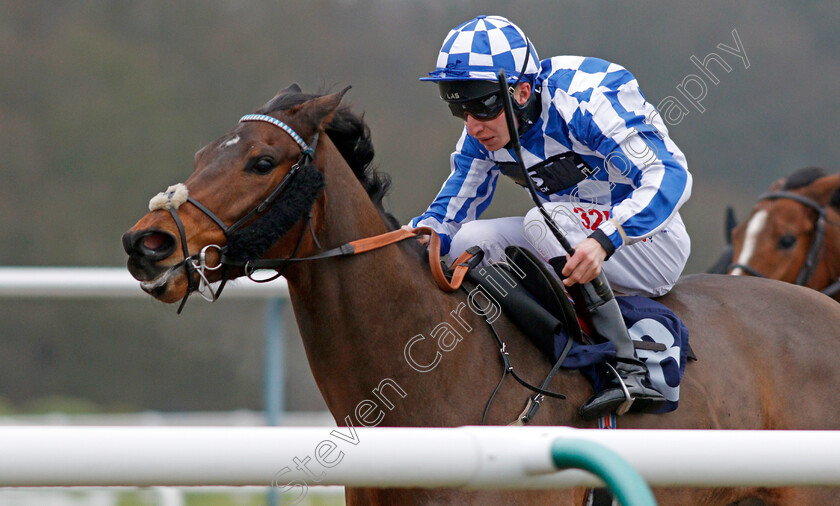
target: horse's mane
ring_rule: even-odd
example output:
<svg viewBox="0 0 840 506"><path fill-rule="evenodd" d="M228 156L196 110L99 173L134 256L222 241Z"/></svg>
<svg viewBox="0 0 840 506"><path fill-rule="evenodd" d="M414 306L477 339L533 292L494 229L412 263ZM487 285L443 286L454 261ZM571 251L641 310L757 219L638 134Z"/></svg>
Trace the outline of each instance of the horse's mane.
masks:
<svg viewBox="0 0 840 506"><path fill-rule="evenodd" d="M391 187L391 177L386 173L380 172L372 163L374 156L374 149L369 128L362 116L356 114L347 106L340 106L334 114L332 119L325 128L327 134L349 166L389 226L393 228L399 228L399 221L384 209L383 200ZM262 114L269 114L276 111L286 110L323 95L301 93L290 88L279 94L257 111Z"/></svg>
<svg viewBox="0 0 840 506"><path fill-rule="evenodd" d="M816 180L829 174L826 169L818 167L809 166L798 169L792 172L786 179L782 187L782 190L792 190L808 186Z"/></svg>

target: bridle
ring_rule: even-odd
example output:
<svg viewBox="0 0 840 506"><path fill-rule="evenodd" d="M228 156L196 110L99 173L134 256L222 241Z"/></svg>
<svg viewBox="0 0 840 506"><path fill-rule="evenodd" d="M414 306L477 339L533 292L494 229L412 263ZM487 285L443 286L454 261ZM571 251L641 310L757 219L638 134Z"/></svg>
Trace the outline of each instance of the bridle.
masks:
<svg viewBox="0 0 840 506"><path fill-rule="evenodd" d="M786 191L776 191L760 195L758 201L781 199L787 199L795 201L816 212L818 216L815 225L814 236L805 260L793 284L804 286L811 278L816 270L819 254L825 243L825 229L827 221L826 208L810 198L794 193ZM767 277L756 269L745 264L733 263L728 267L728 271L738 268L753 276L760 277ZM840 291L840 278L820 291L831 297Z"/></svg>
<svg viewBox="0 0 840 506"><path fill-rule="evenodd" d="M185 228L178 214L177 206L172 206L168 209L177 227L181 242L188 285L186 293L177 311L180 314L190 294L195 291L206 300L213 302L219 297L230 277L230 268L241 267L250 279L260 282L270 281L282 275L282 271L267 279L259 280L252 276L256 269L266 267L253 265L251 261L244 261L231 254L229 247L212 244L204 246L198 253L191 255L188 248ZM303 171L316 170L312 164L318 139L318 132L314 136L312 141L309 145L291 127L274 117L262 114L250 114L242 117L239 123L261 121L274 125L288 134L301 147L301 156L265 199L230 226L207 207L189 195L186 200L211 219L223 232L226 238L243 229L250 222L273 206ZM312 228L311 204L309 209L302 217L306 219L306 225L289 259L275 259L271 266L282 265L285 269L299 252L308 228L316 244L320 248ZM222 269L222 279L218 289L214 291L207 277L207 272ZM207 262L207 252L216 249L220 257L218 265L210 266ZM198 281L194 280L197 273Z"/></svg>
<svg viewBox="0 0 840 506"><path fill-rule="evenodd" d="M178 214L178 205L167 206L178 230L182 246L183 263L188 281L188 287L177 311L180 314L189 296L194 291L210 303L217 300L230 277L231 268L236 267L242 268L247 276L255 282L269 282L282 275L292 263L334 257L360 254L421 235L430 235L429 260L434 280L442 290L450 292L458 289L468 269L467 263L475 254L467 251L453 263L454 267L451 279L447 279L441 266L440 253L440 239L430 227L419 227L412 230L400 229L376 236L356 240L307 257L297 257L307 232L311 234L317 248L322 249L313 230L312 219L312 209L315 199L314 195L299 219L306 219L306 224L290 257L281 259L267 259L259 258L243 260L235 251L231 251L229 242L224 247L214 244L206 245L196 254L190 254L184 225ZM317 170L313 165L318 137L317 132L309 145L291 127L274 117L261 114L249 114L241 118L239 122L263 121L280 128L294 139L301 148L301 157L264 200L229 227L210 209L192 197L187 196L186 200L210 218L224 233L228 239L235 233L242 230L253 220L271 208L301 174ZM208 272L222 269L221 282L218 289L214 291L207 276ZM266 279L257 279L252 276L258 269L277 269L276 274ZM216 250L219 255L219 263L211 267L207 262L207 251Z"/></svg>

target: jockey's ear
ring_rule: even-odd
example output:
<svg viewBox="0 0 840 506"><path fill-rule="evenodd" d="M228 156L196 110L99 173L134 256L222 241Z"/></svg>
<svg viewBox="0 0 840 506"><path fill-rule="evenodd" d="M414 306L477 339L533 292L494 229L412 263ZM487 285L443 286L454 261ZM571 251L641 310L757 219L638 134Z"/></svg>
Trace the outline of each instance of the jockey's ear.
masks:
<svg viewBox="0 0 840 506"><path fill-rule="evenodd" d="M531 84L527 82L521 82L516 88L514 92L513 97L520 105L525 105L532 92Z"/></svg>

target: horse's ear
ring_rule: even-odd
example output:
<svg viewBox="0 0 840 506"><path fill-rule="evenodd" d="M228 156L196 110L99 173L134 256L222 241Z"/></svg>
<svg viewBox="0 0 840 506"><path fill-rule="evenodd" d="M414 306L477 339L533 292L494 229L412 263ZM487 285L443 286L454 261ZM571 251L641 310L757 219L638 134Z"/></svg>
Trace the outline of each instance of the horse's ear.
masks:
<svg viewBox="0 0 840 506"><path fill-rule="evenodd" d="M840 212L840 186L838 186L832 194L829 201L829 205L833 207Z"/></svg>
<svg viewBox="0 0 840 506"><path fill-rule="evenodd" d="M833 207L836 211L840 212L840 174L836 174L824 177L819 180L816 186L823 189L823 199L827 196L827 200L822 200L829 206Z"/></svg>
<svg viewBox="0 0 840 506"><path fill-rule="evenodd" d="M833 174L824 176L819 178L802 188L803 195L813 200L821 205L833 207L835 210L840 211L840 174Z"/></svg>
<svg viewBox="0 0 840 506"><path fill-rule="evenodd" d="M731 246L732 242L732 233L734 229L738 226L737 217L736 219L734 208L731 206L727 206L725 221L725 231L724 229L726 244Z"/></svg>
<svg viewBox="0 0 840 506"><path fill-rule="evenodd" d="M779 191L783 188L787 180L787 177L782 177L771 184L768 191L772 192Z"/></svg>
<svg viewBox="0 0 840 506"><path fill-rule="evenodd" d="M348 86L340 92L319 97L303 104L302 110L315 124L322 125L331 121L333 115L337 109L343 97L352 86Z"/></svg>
<svg viewBox="0 0 840 506"><path fill-rule="evenodd" d="M281 90L276 95L280 95L288 93L302 93L302 91L300 87L297 83L292 83L287 87Z"/></svg>

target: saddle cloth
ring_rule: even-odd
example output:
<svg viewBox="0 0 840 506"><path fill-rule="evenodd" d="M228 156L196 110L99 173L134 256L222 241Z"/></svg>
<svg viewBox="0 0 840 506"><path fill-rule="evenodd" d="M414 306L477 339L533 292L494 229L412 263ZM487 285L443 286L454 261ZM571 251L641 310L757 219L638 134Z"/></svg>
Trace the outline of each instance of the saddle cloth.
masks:
<svg viewBox="0 0 840 506"><path fill-rule="evenodd" d="M639 296L617 296L617 300L630 335L633 340L659 343L665 345L665 351L656 351L645 349L637 349L637 355L648 367L652 383L668 400L657 413L665 413L677 409L679 398L679 386L684 374L689 351L688 341L690 333L682 322L669 308L654 300ZM568 369L578 369L592 384L595 392L600 391L607 383L609 379L604 362L615 357L615 351L613 343L583 344L572 339L572 348L561 366ZM556 361L570 338L566 331L562 330L554 336L555 355L551 358Z"/></svg>

